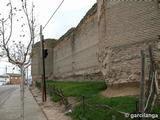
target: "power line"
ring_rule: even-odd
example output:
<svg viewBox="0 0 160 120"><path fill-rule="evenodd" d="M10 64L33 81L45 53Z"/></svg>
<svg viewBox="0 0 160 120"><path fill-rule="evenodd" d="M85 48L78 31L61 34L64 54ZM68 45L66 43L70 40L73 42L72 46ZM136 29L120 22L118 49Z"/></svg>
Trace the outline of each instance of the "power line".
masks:
<svg viewBox="0 0 160 120"><path fill-rule="evenodd" d="M45 28L48 24L52 18L61 6L63 4L64 0L62 0L62 1L54 12L47 22L43 28L44 31Z"/></svg>

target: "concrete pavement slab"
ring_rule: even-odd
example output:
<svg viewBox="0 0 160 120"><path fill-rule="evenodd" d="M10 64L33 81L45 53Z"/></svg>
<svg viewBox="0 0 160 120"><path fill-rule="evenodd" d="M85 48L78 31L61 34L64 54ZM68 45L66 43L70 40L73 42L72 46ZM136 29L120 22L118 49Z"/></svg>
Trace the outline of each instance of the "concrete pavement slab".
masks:
<svg viewBox="0 0 160 120"><path fill-rule="evenodd" d="M13 92L9 97L0 107L0 120L20 120L20 88L21 87L17 86L18 88L14 91ZM36 102L28 88L28 87L25 88L24 109L25 109L24 112L24 120L47 120L47 119L41 109Z"/></svg>

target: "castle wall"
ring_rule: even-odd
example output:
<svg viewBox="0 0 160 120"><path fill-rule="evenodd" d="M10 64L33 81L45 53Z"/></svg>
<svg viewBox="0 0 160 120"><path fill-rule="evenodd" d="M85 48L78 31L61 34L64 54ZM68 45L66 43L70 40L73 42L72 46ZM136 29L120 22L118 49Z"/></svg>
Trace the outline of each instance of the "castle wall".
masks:
<svg viewBox="0 0 160 120"><path fill-rule="evenodd" d="M55 80L64 81L102 81L102 75L99 70L98 56L98 34L97 13L95 7L94 10L88 15L84 18L71 34L64 38L65 39L54 48L53 59L54 63L53 65L54 71L53 69L54 73L53 75Z"/></svg>
<svg viewBox="0 0 160 120"><path fill-rule="evenodd" d="M116 0L97 0L97 7L95 6L90 10L75 29L75 30L64 36L61 40L56 46L49 46L49 55L46 59L46 76L50 79L61 81L102 81L105 77L105 81L110 85L114 84L129 83L139 83L140 79L141 65L141 60L140 51L144 50L146 57L146 80L149 69L149 63L148 46L152 45L155 60L158 64L160 61L160 41L157 36L160 35L160 8L157 0L147 1L135 1L130 0L126 1ZM32 72L32 76L40 76L41 67L40 56L40 50L37 50L37 53L33 59L32 62L33 67Z"/></svg>
<svg viewBox="0 0 160 120"><path fill-rule="evenodd" d="M35 81L41 82L39 81L41 81L42 69L42 64L41 49L41 45L40 45L41 43L39 42L35 44L32 51L32 60L31 69L32 79ZM53 51L52 47L54 46L56 41L51 39L47 40L44 43L44 48L47 49L48 53L47 57L45 59L45 73L46 77L48 80L51 79L53 72Z"/></svg>
<svg viewBox="0 0 160 120"><path fill-rule="evenodd" d="M102 73L105 77L106 82L109 84L116 84L123 83L138 82L140 81L141 61L140 50L144 50L147 56L146 71L146 80L148 76L147 76L149 63L148 54L148 45L152 45L154 52L154 56L159 63L159 43L158 35L160 34L160 9L156 0L152 1L119 1L107 0L101 1L103 0L98 0L98 17L99 39L99 59Z"/></svg>
<svg viewBox="0 0 160 120"><path fill-rule="evenodd" d="M32 51L32 60L31 69L31 73L33 81L39 81L40 83L40 76L41 78L40 74L41 76L40 72L41 74L40 67L41 62L40 59L41 61L40 57L41 59L40 52L40 47L36 48L33 48Z"/></svg>

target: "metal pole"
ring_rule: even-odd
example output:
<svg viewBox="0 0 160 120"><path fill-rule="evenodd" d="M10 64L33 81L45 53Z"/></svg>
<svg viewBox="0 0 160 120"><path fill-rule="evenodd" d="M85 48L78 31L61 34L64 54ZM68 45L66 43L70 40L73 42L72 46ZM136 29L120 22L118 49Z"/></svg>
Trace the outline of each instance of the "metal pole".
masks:
<svg viewBox="0 0 160 120"><path fill-rule="evenodd" d="M6 75L7 73L7 65L6 67Z"/></svg>
<svg viewBox="0 0 160 120"><path fill-rule="evenodd" d="M43 75L43 70L42 72L43 68L43 46L42 33L42 24L40 27L40 34L41 48L41 77L42 81L41 82L42 96L42 102L44 102L44 88L43 85L44 87L43 82L44 84L43 80L44 82Z"/></svg>
<svg viewBox="0 0 160 120"><path fill-rule="evenodd" d="M45 65L44 52L44 39L42 33L42 26L40 26L40 32L41 46L41 52L42 54L41 55L42 59L41 57L42 61L42 70L41 68L42 72L42 100L43 102L46 101L46 88L45 75Z"/></svg>
<svg viewBox="0 0 160 120"><path fill-rule="evenodd" d="M44 83L44 100L45 102L47 98L46 95L46 85L45 72L45 64L44 51L44 36L42 34L43 47L43 78L44 76L43 80L44 79L43 83L44 81L43 85Z"/></svg>

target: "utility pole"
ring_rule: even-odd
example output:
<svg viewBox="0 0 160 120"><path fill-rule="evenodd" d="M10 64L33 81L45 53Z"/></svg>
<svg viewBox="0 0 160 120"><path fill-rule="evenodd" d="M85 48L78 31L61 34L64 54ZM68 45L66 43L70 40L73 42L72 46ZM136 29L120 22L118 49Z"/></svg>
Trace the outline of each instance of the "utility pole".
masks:
<svg viewBox="0 0 160 120"><path fill-rule="evenodd" d="M6 75L7 73L7 64L6 66Z"/></svg>
<svg viewBox="0 0 160 120"><path fill-rule="evenodd" d="M41 46L41 54L42 60L42 64L40 65L42 65L41 69L42 67L41 71L42 69L42 101L45 102L46 100L46 87L45 74L45 65L44 52L44 38L42 34L42 26L40 26L40 32Z"/></svg>

